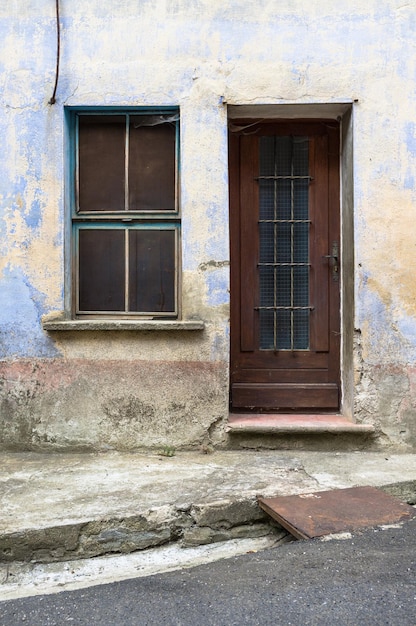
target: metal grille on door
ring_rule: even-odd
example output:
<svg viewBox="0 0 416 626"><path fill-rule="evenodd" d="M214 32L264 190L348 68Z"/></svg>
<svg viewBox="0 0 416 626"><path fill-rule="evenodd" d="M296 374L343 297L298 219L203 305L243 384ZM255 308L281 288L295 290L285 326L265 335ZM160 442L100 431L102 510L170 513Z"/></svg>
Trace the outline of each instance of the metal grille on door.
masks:
<svg viewBox="0 0 416 626"><path fill-rule="evenodd" d="M260 313L260 350L309 350L309 320L311 307L309 300L309 276L310 272L309 251L309 216L308 187L310 182L309 169L309 137L275 136L265 136L260 138L259 147L259 256L260 302L257 308Z"/></svg>

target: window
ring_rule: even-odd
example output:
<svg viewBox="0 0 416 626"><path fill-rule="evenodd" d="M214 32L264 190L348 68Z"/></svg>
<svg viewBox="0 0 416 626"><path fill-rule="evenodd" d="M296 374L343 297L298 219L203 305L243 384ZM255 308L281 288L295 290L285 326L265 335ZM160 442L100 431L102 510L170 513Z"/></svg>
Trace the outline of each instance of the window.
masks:
<svg viewBox="0 0 416 626"><path fill-rule="evenodd" d="M75 317L94 316L175 318L178 314L178 267L180 222L179 217L178 186L179 114L177 109L109 110L85 110L71 111L71 132L74 157L71 188L73 261L73 312Z"/></svg>

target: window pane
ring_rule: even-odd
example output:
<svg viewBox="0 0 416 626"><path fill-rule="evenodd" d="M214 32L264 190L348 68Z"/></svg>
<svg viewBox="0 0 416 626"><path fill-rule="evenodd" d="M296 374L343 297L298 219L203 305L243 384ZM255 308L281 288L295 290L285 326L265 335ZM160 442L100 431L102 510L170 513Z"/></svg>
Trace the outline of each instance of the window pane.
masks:
<svg viewBox="0 0 416 626"><path fill-rule="evenodd" d="M121 211L125 209L125 116L94 116L80 115L79 121L79 211Z"/></svg>
<svg viewBox="0 0 416 626"><path fill-rule="evenodd" d="M124 311L125 307L125 231L120 229L115 230L98 230L80 229L79 234L79 311Z"/></svg>
<svg viewBox="0 0 416 626"><path fill-rule="evenodd" d="M176 128L175 123L157 123L161 116L133 116L131 119L129 141L129 210L166 211L175 211L175 150Z"/></svg>
<svg viewBox="0 0 416 626"><path fill-rule="evenodd" d="M141 230L130 230L129 235L129 311L134 312L158 312L175 313L175 230L153 230L143 229Z"/></svg>

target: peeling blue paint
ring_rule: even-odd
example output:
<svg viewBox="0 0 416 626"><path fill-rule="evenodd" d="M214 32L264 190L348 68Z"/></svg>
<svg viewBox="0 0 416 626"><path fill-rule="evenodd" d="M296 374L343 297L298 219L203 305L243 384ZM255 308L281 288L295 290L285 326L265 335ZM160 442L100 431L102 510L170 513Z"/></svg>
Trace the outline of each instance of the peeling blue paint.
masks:
<svg viewBox="0 0 416 626"><path fill-rule="evenodd" d="M210 220L209 237L206 244L207 257L218 260L228 259L229 251L228 236L226 236L228 229L228 210L224 212L224 204L226 209L228 208L228 202L226 200L222 206L211 205L207 211L207 214Z"/></svg>
<svg viewBox="0 0 416 626"><path fill-rule="evenodd" d="M416 317L409 316L400 311L400 318L396 317L392 304L387 305L383 302L378 293L367 286L368 277L364 276L358 298L357 307L357 322L359 327L367 326L369 343L371 347L371 356L367 356L369 361L378 362L388 361L395 362L416 362Z"/></svg>
<svg viewBox="0 0 416 626"><path fill-rule="evenodd" d="M16 221L12 215L19 214L22 218L28 228L32 231L38 229L42 220L43 212L45 208L42 204L39 198L41 194L40 190L36 188L34 200L28 205L26 201L27 197L27 179L20 177L13 182L9 181L10 187L6 195L4 195L0 204L0 219L2 219L4 224L4 233L6 229L6 214L9 217L8 226L10 234L16 233ZM12 247L28 248L28 241L17 241L9 240L8 244Z"/></svg>
<svg viewBox="0 0 416 626"><path fill-rule="evenodd" d="M14 183L12 188L10 209L11 207L15 213L20 213L26 225L29 229L36 229L38 228L42 218L42 209L39 200L36 199L28 206L26 202L27 194L27 187L28 183L27 178L19 177ZM35 193L37 197L39 194L39 189L38 188ZM19 246L21 245L19 241Z"/></svg>
<svg viewBox="0 0 416 626"><path fill-rule="evenodd" d="M197 240L191 236L192 226L189 220L184 220L181 225L182 247L182 266L183 270L195 270L198 264L198 259L201 253L201 245L199 240Z"/></svg>
<svg viewBox="0 0 416 626"><path fill-rule="evenodd" d="M410 122L405 125L406 142L406 146L408 151L412 156L416 156L416 125L414 122Z"/></svg>
<svg viewBox="0 0 416 626"><path fill-rule="evenodd" d="M25 215L25 221L28 227L32 229L37 229L39 226L42 219L42 209L40 201L37 199L32 202L29 212Z"/></svg>
<svg viewBox="0 0 416 626"><path fill-rule="evenodd" d="M7 268L0 281L0 300L2 304L0 308L0 358L19 357L53 357L59 354L50 338L43 332L40 322L40 318L43 312L43 304L44 296L31 285L20 269Z"/></svg>
<svg viewBox="0 0 416 626"><path fill-rule="evenodd" d="M406 351L408 359L412 362L416 361L416 318L412 316L406 315L402 315L402 317L398 320L397 325L400 331L408 345L408 347Z"/></svg>
<svg viewBox="0 0 416 626"><path fill-rule="evenodd" d="M410 168L408 168L404 179L404 188L407 189L412 190L416 192L415 178L413 172Z"/></svg>
<svg viewBox="0 0 416 626"><path fill-rule="evenodd" d="M228 268L219 268L208 272L206 277L208 296L207 301L210 306L218 306L230 303L229 302L229 275Z"/></svg>

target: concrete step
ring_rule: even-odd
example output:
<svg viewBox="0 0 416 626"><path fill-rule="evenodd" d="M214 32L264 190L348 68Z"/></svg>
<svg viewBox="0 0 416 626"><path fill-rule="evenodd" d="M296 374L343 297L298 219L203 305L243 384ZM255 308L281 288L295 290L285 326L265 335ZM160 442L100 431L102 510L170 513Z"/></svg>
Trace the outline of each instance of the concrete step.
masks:
<svg viewBox="0 0 416 626"><path fill-rule="evenodd" d="M376 451L377 440L374 426L370 424L356 423L339 414L279 414L231 413L229 417L227 431L230 436L230 447L250 449L267 449L282 450L329 451L350 451L359 450Z"/></svg>
<svg viewBox="0 0 416 626"><path fill-rule="evenodd" d="M370 424L355 423L341 415L335 414L319 414L315 415L307 414L230 414L228 424L228 432L233 433L256 433L279 434L314 434L318 435L327 434L370 434L375 432L374 426Z"/></svg>
<svg viewBox="0 0 416 626"><path fill-rule="evenodd" d="M127 553L175 542L187 547L239 538L258 537L273 534L277 540L285 535L285 531L269 520L257 504L257 496L267 497L296 494L359 485L390 486L386 489L408 502L416 501L416 455L394 455L367 452L339 453L255 451L217 451L209 455L190 452L179 452L169 457L160 454L84 453L70 454L0 453L0 562L20 561L43 562L64 561L108 554Z"/></svg>

